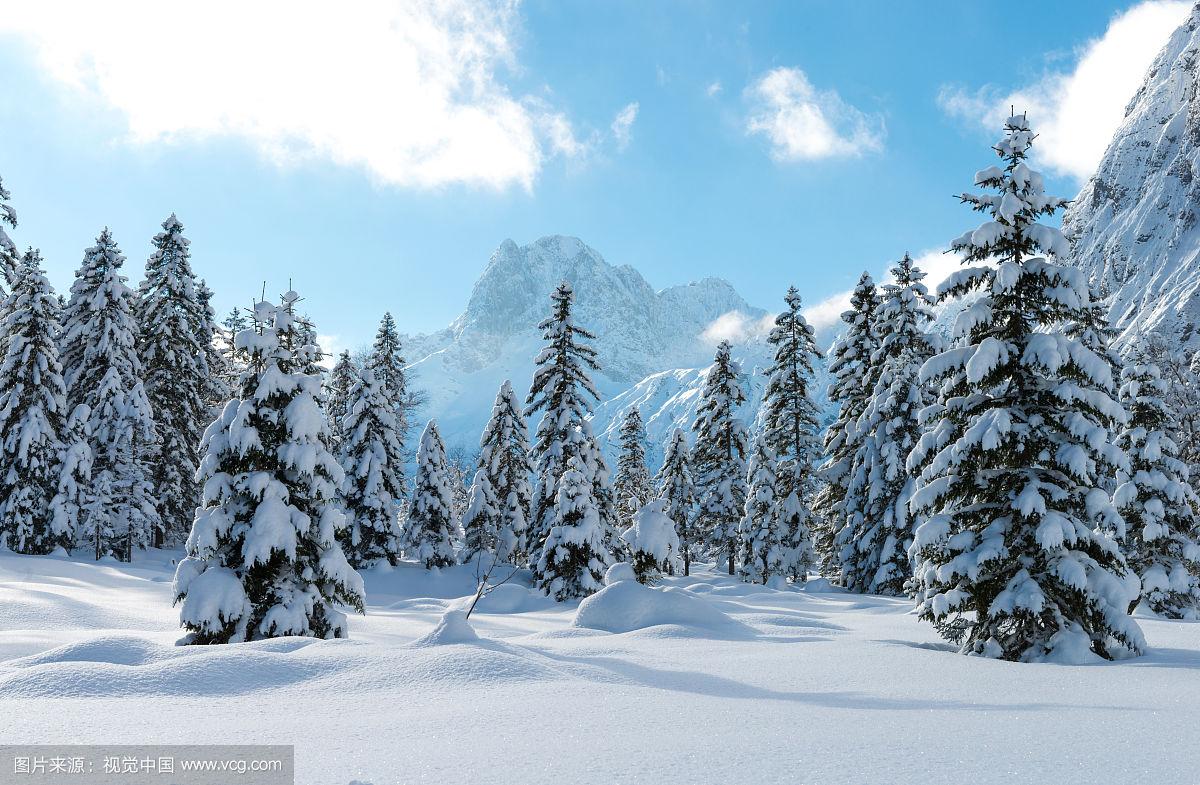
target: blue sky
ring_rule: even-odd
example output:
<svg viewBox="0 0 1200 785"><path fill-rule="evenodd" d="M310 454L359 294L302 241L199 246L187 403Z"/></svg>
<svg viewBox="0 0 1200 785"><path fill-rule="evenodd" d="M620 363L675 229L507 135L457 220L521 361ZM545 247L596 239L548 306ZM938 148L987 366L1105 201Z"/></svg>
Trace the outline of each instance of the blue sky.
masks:
<svg viewBox="0 0 1200 785"><path fill-rule="evenodd" d="M572 2L532 0L513 6L478 0L407 4L370 0L340 8L313 2L154 6L133 0L98 7L55 1L14 5L0 14L0 171L21 221L13 239L43 248L53 283L65 290L85 248L104 225L111 225L137 279L159 221L174 210L188 229L196 270L214 287L219 311L250 302L263 283L280 292L290 277L334 346L356 346L369 339L382 312L391 309L406 332L438 330L458 314L492 250L507 236L523 244L548 233L578 235L613 263L631 263L657 288L712 275L728 278L751 303L774 309L788 283L798 285L816 320L834 318L839 298L864 268L878 273L903 252L932 253L972 224L973 216L953 198L990 159L989 147L1008 104L1017 103L1043 133L1040 161L1056 194L1073 195L1094 165L1147 65L1186 12L1183 2L755 2Z"/></svg>

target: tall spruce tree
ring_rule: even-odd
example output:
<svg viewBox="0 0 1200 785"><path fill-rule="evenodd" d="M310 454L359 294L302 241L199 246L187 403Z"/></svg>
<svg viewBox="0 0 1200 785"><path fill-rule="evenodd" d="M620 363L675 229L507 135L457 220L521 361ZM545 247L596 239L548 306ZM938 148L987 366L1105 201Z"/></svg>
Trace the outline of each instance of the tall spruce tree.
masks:
<svg viewBox="0 0 1200 785"><path fill-rule="evenodd" d="M535 359L536 367L524 414L528 418L540 411L544 413L536 429L532 452L536 481L532 507L529 545L532 562L539 566L543 561L536 557L557 517L555 510L559 481L572 457L580 457L580 468L594 487L587 497L588 504L598 510L606 540L616 539L616 523L612 520L611 489L607 477L607 468L596 444L588 419L593 401L599 401L599 395L589 375L590 371L599 370L594 349L585 343L596 338L591 332L575 324L572 313L574 293L570 284L563 280L551 295L552 313L538 325L546 344ZM597 490L609 497L597 499Z"/></svg>
<svg viewBox="0 0 1200 785"><path fill-rule="evenodd" d="M65 423L61 440L62 444L57 492L51 503L51 516L56 519L51 524L51 530L71 530L73 544L83 541L89 524L87 510L93 494L93 456L89 430L90 410L85 406L79 406L72 410Z"/></svg>
<svg viewBox="0 0 1200 785"><path fill-rule="evenodd" d="M59 357L60 317L59 303L41 267L41 254L30 248L22 260L7 301L0 333L5 336L5 354L0 369L0 510L0 539L13 551L28 554L47 554L59 547L71 547L74 522L54 513L62 468L63 430L66 423L66 394Z"/></svg>
<svg viewBox="0 0 1200 785"><path fill-rule="evenodd" d="M675 429L665 451L663 464L655 479L659 499L665 502L663 513L675 523L680 546L683 574L689 575L696 535L694 530L696 494L691 465L691 452L686 435L682 429Z"/></svg>
<svg viewBox="0 0 1200 785"><path fill-rule="evenodd" d="M945 299L979 291L979 297L962 311L955 324L956 347L931 358L922 368L921 381L940 383L937 401L920 414L926 430L907 462L920 475L909 508L924 519L916 530L913 547L917 612L966 653L1017 661L1080 660L1091 652L1108 659L1123 651L1137 653L1145 646L1139 627L1126 613L1137 584L1114 540L1091 527L1090 519L1102 511L1113 517L1108 495L1099 486L1098 467L1105 461L1120 461L1105 424L1124 415L1115 400L1110 366L1078 340L1064 335L1061 325L1076 318L1089 303L1089 287L1077 269L1059 266L1033 253L1065 254L1069 247L1059 230L1036 222L1060 209L1065 202L1044 193L1043 178L1025 163L1034 136L1023 114L1006 121L1004 137L994 146L1003 163L977 172L974 183L996 194L962 194L962 200L988 219L951 243L967 264L994 259L996 267L968 267L951 276L938 292Z"/></svg>
<svg viewBox="0 0 1200 785"><path fill-rule="evenodd" d="M876 351L875 320L879 299L873 279L864 272L852 294L850 309L840 315L847 328L831 349L828 369L832 380L828 388L829 399L839 408L836 418L825 432L822 445L821 486L812 505L821 522L815 545L826 571L836 575L838 564L835 542L836 533L847 525L847 520L861 513L861 501L850 493L855 472L854 459L858 444L858 423L868 405L873 387L871 360Z"/></svg>
<svg viewBox="0 0 1200 785"><path fill-rule="evenodd" d="M554 504L550 507L553 516L535 571L537 587L558 601L562 601L586 596L600 589L609 563L604 529L593 495L593 485L576 446L556 487ZM582 439L582 433L576 429L570 437L571 442Z"/></svg>
<svg viewBox="0 0 1200 785"><path fill-rule="evenodd" d="M330 424L331 441L336 446L340 445L344 437L343 423L350 410L351 402L351 393L359 379L359 371L348 350L344 350L340 354L326 382L326 411ZM396 409L392 401L392 419L395 424ZM376 385L382 386L376 377ZM374 378L374 370L370 373Z"/></svg>
<svg viewBox="0 0 1200 785"><path fill-rule="evenodd" d="M406 441L411 422L413 396L409 388L409 380L402 348L402 342L395 322L390 312L385 312L378 329L374 343L364 365L371 369L391 399L396 409L396 419L402 443Z"/></svg>
<svg viewBox="0 0 1200 785"><path fill-rule="evenodd" d="M163 231L154 237L155 250L147 261L145 276L138 290L137 318L139 329L138 353L141 361L144 384L159 439L145 448L144 456L162 524L154 539L169 545L182 539L198 505L200 493L195 480L199 444L210 415L206 398L211 390L206 348L199 343L208 317L199 299L189 257L189 242L183 235L183 227L173 213L162 225Z"/></svg>
<svg viewBox="0 0 1200 785"><path fill-rule="evenodd" d="M239 350L235 345L235 337L241 331L250 328L252 324L244 309L233 308L221 322L216 338L222 357L221 369L225 372L223 380L231 396L236 396L240 388L241 379L247 368L248 359L244 350Z"/></svg>
<svg viewBox="0 0 1200 785"><path fill-rule="evenodd" d="M912 481L906 469L906 460L921 434L918 415L930 401L930 387L919 380L920 367L941 348L939 339L925 331L933 316L923 273L907 254L890 270L894 281L884 284L875 320L876 349L872 361L877 379L873 393L858 423L859 438L854 462L860 488L861 514L848 517L836 540L843 585L856 592L900 595L912 573L908 552L911 545L913 528L907 502L912 492Z"/></svg>
<svg viewBox="0 0 1200 785"><path fill-rule="evenodd" d="M426 569L446 567L456 563L452 538L458 527L458 521L454 514L444 445L435 421L430 420L422 434L418 449L415 485L404 531L404 546L406 555L423 563Z"/></svg>
<svg viewBox="0 0 1200 785"><path fill-rule="evenodd" d="M86 426L95 474L107 473L110 508L103 517L113 523L108 537L97 537L95 526L86 526L80 535L94 547L98 559L106 554L122 560L131 560L134 548L148 546L160 524L154 495L143 460L157 439L150 403L143 386L142 368L137 351L137 323L134 316L135 300L122 272L125 259L107 227L86 252L75 279L63 319L62 355L70 411L86 406L89 416ZM87 509L96 511L95 503Z"/></svg>
<svg viewBox="0 0 1200 785"><path fill-rule="evenodd" d="M500 540L503 512L484 469L477 469L469 489L469 497L465 513L462 517L463 545L459 558L462 564L478 562L489 555L501 560L512 553L514 543Z"/></svg>
<svg viewBox="0 0 1200 785"><path fill-rule="evenodd" d="M777 516L778 502L776 494L777 476L776 458L766 436L761 435L755 441L749 467L749 491L745 504L744 514L739 524L739 547L741 554L740 577L744 582L766 584L772 577L783 574L783 553Z"/></svg>
<svg viewBox="0 0 1200 785"><path fill-rule="evenodd" d="M1178 457L1178 448L1168 432L1176 420L1164 399L1168 388L1157 366L1144 360L1144 356L1138 356L1124 369L1120 397L1129 417L1116 442L1130 458L1128 470L1119 474L1115 500L1124 524L1118 532L1128 563L1141 580L1140 601L1158 615L1176 619L1200 619L1200 522L1197 517L1200 500L1191 486L1188 467Z"/></svg>
<svg viewBox="0 0 1200 785"><path fill-rule="evenodd" d="M336 497L344 474L327 447L327 428L321 408L321 378L304 372L315 348L306 343L294 309L298 295L290 291L279 306L262 301L254 307L254 327L240 332L234 339L250 360L237 397L226 404L218 420L206 432L200 476L205 495L187 542L187 555L176 568L174 598L181 606L181 624L189 631L181 643L206 644L236 642L291 635L343 639L349 633L344 607L363 611L364 582L347 561L336 537L346 521Z"/></svg>
<svg viewBox="0 0 1200 785"><path fill-rule="evenodd" d="M371 369L365 369L349 390L340 429L343 435L339 447L338 459L345 474L342 497L349 524L338 534L349 564L357 568L385 561L393 565L397 564L401 553L397 503L404 494L402 469L404 458L395 418L395 407Z"/></svg>
<svg viewBox="0 0 1200 785"><path fill-rule="evenodd" d="M526 422L518 399L509 381L505 380L497 394L491 416L481 437L478 470L484 472L499 512L497 527L497 556L518 564L524 563L528 552L528 526L532 496L531 477L534 471L531 463Z"/></svg>
<svg viewBox="0 0 1200 785"><path fill-rule="evenodd" d="M695 434L694 465L700 504L698 522L718 559L724 554L729 575L734 575L737 555L738 527L746 500L746 464L748 449L748 438L744 422L737 416L738 408L747 400L742 386L740 366L731 358L731 346L723 340L718 346L713 364L709 368L692 430Z"/></svg>
<svg viewBox="0 0 1200 785"><path fill-rule="evenodd" d="M623 530L632 525L634 516L650 498L652 493L650 479L645 458L646 433L640 412L635 406L625 415L620 428L620 452L617 463L617 470L612 484L617 510L617 516Z"/></svg>
<svg viewBox="0 0 1200 785"><path fill-rule="evenodd" d="M766 341L774 348L774 361L768 372L768 379L764 394L766 443L777 456L778 474L778 490L782 499L796 489L802 502L812 490L813 463L818 449L816 441L819 428L819 414L811 393L815 361L823 357L815 343L814 332L801 313L801 299L796 287L789 287L784 299L787 309L778 315Z"/></svg>

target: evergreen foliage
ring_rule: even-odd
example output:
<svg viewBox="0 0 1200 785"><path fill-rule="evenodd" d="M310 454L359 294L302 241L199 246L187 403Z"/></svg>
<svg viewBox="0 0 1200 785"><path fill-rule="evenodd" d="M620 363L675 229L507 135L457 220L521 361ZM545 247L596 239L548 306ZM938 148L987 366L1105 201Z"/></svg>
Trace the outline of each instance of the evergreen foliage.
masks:
<svg viewBox="0 0 1200 785"><path fill-rule="evenodd" d="M777 473L775 456L767 436L761 436L755 440L749 467L749 491L745 504L745 512L739 524L739 547L741 555L740 577L744 582L766 584L771 577L781 575L783 571L783 555L777 511L777 499L776 495Z"/></svg>
<svg viewBox="0 0 1200 785"><path fill-rule="evenodd" d="M452 538L459 525L454 515L445 450L436 422L431 420L422 434L418 449L415 485L404 533L404 546L406 555L423 563L426 569L446 567L455 563Z"/></svg>
<svg viewBox="0 0 1200 785"><path fill-rule="evenodd" d="M646 434L640 411L634 406L626 415L620 426L620 452L617 463L617 470L612 484L618 518L623 529L632 525L634 516L645 504L652 494L650 477L646 464L645 450Z"/></svg>
<svg viewBox="0 0 1200 785"><path fill-rule="evenodd" d="M664 501L663 513L675 523L684 576L690 575L690 568L695 540L694 522L695 518L696 495L691 466L691 453L686 434L680 429L675 429L665 452L663 464L655 479L659 499Z"/></svg>
<svg viewBox="0 0 1200 785"><path fill-rule="evenodd" d="M516 564L523 564L528 556L527 534L532 494L530 479L533 472L531 463L526 422L518 399L509 381L505 380L497 394L490 418L481 437L478 470L484 472L488 487L492 492L499 515L496 534L496 556Z"/></svg>

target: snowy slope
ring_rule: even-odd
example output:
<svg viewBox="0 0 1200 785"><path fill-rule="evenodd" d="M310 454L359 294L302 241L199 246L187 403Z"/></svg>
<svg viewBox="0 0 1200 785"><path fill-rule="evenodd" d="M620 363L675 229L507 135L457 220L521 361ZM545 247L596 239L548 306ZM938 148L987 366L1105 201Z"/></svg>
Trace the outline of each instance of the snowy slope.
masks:
<svg viewBox="0 0 1200 785"><path fill-rule="evenodd" d="M6 743L295 743L297 785L509 783L575 785L630 783L767 784L1110 782L1179 785L1196 782L1200 717L1200 625L1140 618L1151 650L1138 660L1088 666L1017 664L953 654L901 599L818 592L778 591L738 583L705 570L690 579L668 578L663 589L630 588L595 596L577 617L578 603L556 604L514 582L484 600L470 620L479 638L446 627L431 636L447 608L460 607L474 586L469 568L451 568L436 576L406 562L390 572L367 572L368 615L351 617L351 640L284 639L226 646L175 647L178 615L170 602L171 553L151 551L131 566L0 554L0 738Z"/></svg>
<svg viewBox="0 0 1200 785"><path fill-rule="evenodd" d="M1192 346L1200 342L1200 228L1196 219L1200 206L1200 93L1197 89L1200 46L1200 8L1196 7L1187 21L1172 36L1146 75L1146 80L1127 107L1126 116L1099 167L1064 216L1064 230L1073 245L1073 262L1097 278L1115 294L1112 316L1126 342L1141 331L1155 330Z"/></svg>
<svg viewBox="0 0 1200 785"><path fill-rule="evenodd" d="M507 377L521 396L528 388L541 339L536 326L548 313L550 292L562 279L572 282L577 296L576 322L599 335L595 345L603 371L594 378L605 400L624 391L649 376L669 370L701 367L711 361L714 343L701 335L720 316L736 312L751 320L761 319L765 312L746 303L727 282L712 278L656 292L632 266L610 266L598 253L574 237L549 236L522 247L507 239L495 252L472 291L466 309L448 328L433 334L407 338L406 347L417 385L430 396L422 416L437 418L448 445L475 447L500 383Z"/></svg>

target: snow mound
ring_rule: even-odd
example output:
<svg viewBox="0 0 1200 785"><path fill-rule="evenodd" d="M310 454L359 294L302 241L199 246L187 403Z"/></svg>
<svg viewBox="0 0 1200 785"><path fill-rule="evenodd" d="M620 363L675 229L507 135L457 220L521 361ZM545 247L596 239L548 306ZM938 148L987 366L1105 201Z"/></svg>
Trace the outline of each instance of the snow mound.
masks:
<svg viewBox="0 0 1200 785"><path fill-rule="evenodd" d="M622 563L611 566L605 579L606 587L581 602L573 622L575 627L618 633L623 633L655 627L675 626L678 633L700 637L743 638L753 636L753 632L747 627L716 608L709 601L678 590L647 587L634 581L632 568Z"/></svg>
<svg viewBox="0 0 1200 785"><path fill-rule="evenodd" d="M445 611L434 630L412 643L411 647L417 648L478 642L479 637L467 619L465 609L450 609Z"/></svg>
<svg viewBox="0 0 1200 785"><path fill-rule="evenodd" d="M534 610L553 608L556 604L553 600L538 592L532 591L524 586L511 583L497 586L480 599L474 612L498 614L518 613Z"/></svg>

